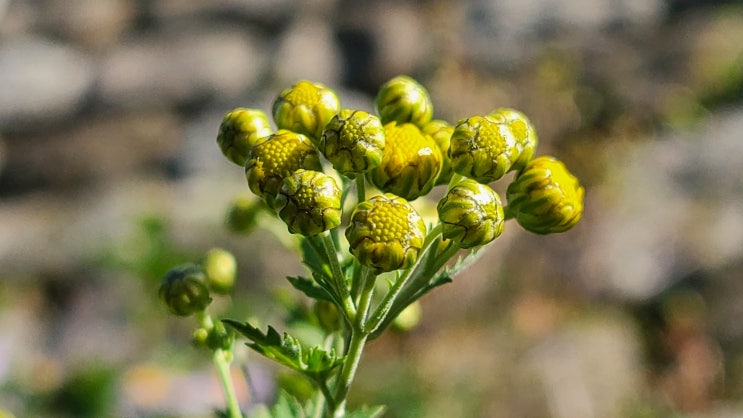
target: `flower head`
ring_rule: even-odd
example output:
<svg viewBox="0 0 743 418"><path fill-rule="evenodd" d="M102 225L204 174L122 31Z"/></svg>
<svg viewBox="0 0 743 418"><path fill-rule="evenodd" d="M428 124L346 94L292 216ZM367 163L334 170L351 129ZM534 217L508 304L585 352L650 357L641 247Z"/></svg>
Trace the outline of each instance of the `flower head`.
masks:
<svg viewBox="0 0 743 418"><path fill-rule="evenodd" d="M498 195L489 187L470 179L466 179L454 186L439 202L437 206L438 215L442 225L442 234L444 238L452 240L461 248L470 248L487 244L500 236L504 228L504 212Z"/></svg>
<svg viewBox="0 0 743 418"><path fill-rule="evenodd" d="M274 207L273 202L283 183L284 179L298 169L321 170L321 165L318 152L306 136L285 130L280 130L275 134L271 135L266 141L259 144L252 149L251 156L246 165L246 171L248 183L252 192L265 199L270 207Z"/></svg>
<svg viewBox="0 0 743 418"><path fill-rule="evenodd" d="M514 109L506 108L499 108L488 114L488 118L498 123L505 123L508 127L515 138L519 151L519 156L513 164L510 170L520 171L531 159L535 152L538 141L538 137L534 126L524 114Z"/></svg>
<svg viewBox="0 0 743 418"><path fill-rule="evenodd" d="M224 117L220 125L217 138L217 142L222 152L228 160L240 166L244 166L246 161L249 156L250 150L253 146L265 140L272 132L269 121L266 115L263 111L255 109L237 108L227 113Z"/></svg>
<svg viewBox="0 0 743 418"><path fill-rule="evenodd" d="M378 195L358 204L351 216L350 223L345 233L350 245L350 251L359 261L363 265L374 269L379 272L383 272L412 267L424 243L426 231L425 225L421 217L405 199L390 194Z"/></svg>
<svg viewBox="0 0 743 418"><path fill-rule="evenodd" d="M339 114L335 115L325 127L319 145L320 150L337 171L346 176L352 178L380 165L384 153L385 141L385 135L384 128L379 118L364 111L343 109Z"/></svg>
<svg viewBox="0 0 743 418"><path fill-rule="evenodd" d="M204 310L212 302L206 282L206 276L202 268L194 264L187 264L172 269L163 277L158 293L159 297L166 305L171 313L180 316L188 316Z"/></svg>
<svg viewBox="0 0 743 418"><path fill-rule="evenodd" d="M236 278L237 268L237 263L233 254L221 248L213 248L206 253L202 266L206 275L208 288L216 293L223 294L227 294L232 290Z"/></svg>
<svg viewBox="0 0 743 418"><path fill-rule="evenodd" d="M440 149L442 157L442 169L436 180L436 185L447 184L451 179L453 172L451 166L451 162L448 153L450 146L450 141L454 128L452 125L445 121L441 120L432 120L423 126L422 131L425 134L431 137Z"/></svg>
<svg viewBox="0 0 743 418"><path fill-rule="evenodd" d="M341 192L334 179L330 176L321 172L308 170L298 170L284 179L283 184L276 198L275 203L280 217L286 224L290 233L312 236L336 227L340 224L341 216Z"/></svg>
<svg viewBox="0 0 743 418"><path fill-rule="evenodd" d="M563 232L571 228L580 220L583 210L584 189L579 183L578 179L569 172L563 163L553 157L543 156L530 161L509 186L507 190L508 211L514 215L520 225L529 231L541 234Z"/></svg>
<svg viewBox="0 0 743 418"><path fill-rule="evenodd" d="M408 200L413 200L428 193L432 188L441 170L443 156L437 145L431 137L422 133L415 125L408 123L398 125L393 122L385 125L385 135L386 139L384 155L380 165L369 172L367 178L380 190L398 195Z"/></svg>
<svg viewBox="0 0 743 418"><path fill-rule="evenodd" d="M506 123L498 123L487 117L475 116L459 122L451 136L449 154L453 170L459 174L476 180L481 183L488 183L499 179L507 172L518 158L520 150L516 140Z"/></svg>
<svg viewBox="0 0 743 418"><path fill-rule="evenodd" d="M285 129L308 136L313 141L318 141L325 126L335 114L339 112L341 108L339 99L334 91L321 84L302 80L290 88L283 90L273 103L272 114L277 126L281 129Z"/></svg>
<svg viewBox="0 0 743 418"><path fill-rule="evenodd" d="M375 107L383 123L396 122L399 124L406 123L412 123L421 127L430 121L433 115L433 105L427 90L419 83L415 80L407 76L402 75L393 78L384 84L380 89L375 99Z"/></svg>

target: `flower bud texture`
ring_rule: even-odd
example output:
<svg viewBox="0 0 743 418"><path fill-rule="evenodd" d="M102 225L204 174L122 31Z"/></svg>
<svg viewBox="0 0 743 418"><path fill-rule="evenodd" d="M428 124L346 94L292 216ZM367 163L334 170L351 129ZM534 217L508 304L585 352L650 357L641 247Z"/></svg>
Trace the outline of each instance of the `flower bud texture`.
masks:
<svg viewBox="0 0 743 418"><path fill-rule="evenodd" d="M308 170L298 170L284 180L283 184L276 198L276 205L280 217L286 224L290 233L312 236L336 227L340 224L341 216L341 191L332 177L321 172Z"/></svg>
<svg viewBox="0 0 743 418"><path fill-rule="evenodd" d="M334 91L321 84L302 80L290 88L284 90L273 103L272 110L273 117L278 127L306 135L313 141L318 141L325 126L335 114L341 110L340 102Z"/></svg>
<svg viewBox="0 0 743 418"><path fill-rule="evenodd" d="M483 184L500 179L511 167L518 158L520 150L515 137L506 123L497 123L487 117L474 116L459 122L451 136L449 154L453 170L457 173L476 180Z"/></svg>
<svg viewBox="0 0 743 418"><path fill-rule="evenodd" d="M563 232L571 228L580 220L583 211L584 189L579 183L578 179L569 172L563 163L553 157L543 156L532 160L519 174L509 186L507 190L508 209L514 216L520 225L531 232L542 234Z"/></svg>
<svg viewBox="0 0 743 418"><path fill-rule="evenodd" d="M206 276L201 267L193 264L188 264L171 269L163 278L158 293L159 297L166 305L171 313L180 316L188 316L204 310L212 302L206 282Z"/></svg>
<svg viewBox="0 0 743 418"><path fill-rule="evenodd" d="M385 133L384 128L379 118L364 111L343 109L339 114L335 115L325 127L318 148L338 172L350 178L355 178L358 174L367 172L371 169L380 165L384 153L385 141Z"/></svg>
<svg viewBox="0 0 743 418"><path fill-rule="evenodd" d="M393 78L383 85L380 89L375 99L375 107L383 123L386 124L393 121L399 124L406 123L412 123L419 127L423 126L431 120L433 115L433 105L427 90L419 83L415 80L407 76L402 75Z"/></svg>
<svg viewBox="0 0 743 418"><path fill-rule="evenodd" d="M440 200L437 206L438 215L442 225L442 234L444 238L452 240L461 248L470 248L487 244L500 236L504 228L504 212L498 195L489 187L470 179L466 179L456 185Z"/></svg>
<svg viewBox="0 0 743 418"><path fill-rule="evenodd" d="M306 136L285 130L280 130L266 141L254 147L251 152L251 157L246 166L246 171L248 183L252 192L265 199L270 207L274 207L274 200L282 185L284 179L299 169L321 171L321 165L318 152Z"/></svg>
<svg viewBox="0 0 743 418"><path fill-rule="evenodd" d="M220 126L217 138L217 142L222 152L228 160L240 166L244 166L247 159L253 146L265 140L272 132L269 121L265 113L261 110L241 108L238 108L226 114Z"/></svg>
<svg viewBox="0 0 743 418"><path fill-rule="evenodd" d="M523 113L514 109L506 108L498 108L489 114L488 118L498 123L505 123L508 127L515 138L519 149L519 156L513 164L511 170L519 171L533 158L538 142L538 138L535 127Z"/></svg>
<svg viewBox="0 0 743 418"><path fill-rule="evenodd" d="M376 196L357 205L351 217L350 223L345 233L350 245L350 251L362 265L372 268L379 272L383 272L408 268L414 264L423 245L426 232L426 227L421 217L405 199L389 194Z"/></svg>
<svg viewBox="0 0 743 418"><path fill-rule="evenodd" d="M383 191L395 194L411 201L427 193L432 189L441 170L443 157L437 145L431 137L422 133L415 125L408 123L399 125L393 122L385 125L385 135L386 139L384 155L380 165L370 171L367 177L376 187Z"/></svg>
<svg viewBox="0 0 743 418"><path fill-rule="evenodd" d="M451 136L454 130L453 126L447 122L442 120L433 120L423 126L422 131L425 135L429 135L438 146L442 156L442 169L436 180L436 185L447 184L451 179L453 172L451 166L451 162L448 153L450 146L450 142Z"/></svg>

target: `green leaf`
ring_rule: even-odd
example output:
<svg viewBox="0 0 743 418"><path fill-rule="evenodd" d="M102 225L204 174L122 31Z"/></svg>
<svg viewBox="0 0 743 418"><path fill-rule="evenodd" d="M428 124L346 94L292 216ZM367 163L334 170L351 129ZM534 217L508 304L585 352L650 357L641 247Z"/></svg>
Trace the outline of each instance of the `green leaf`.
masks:
<svg viewBox="0 0 743 418"><path fill-rule="evenodd" d="M381 417L385 410L385 406L377 406L369 407L365 406L361 408L348 413L345 416L345 418L377 418Z"/></svg>
<svg viewBox="0 0 743 418"><path fill-rule="evenodd" d="M224 318L224 323L232 327L251 341L247 343L248 347L277 362L293 369L314 377L326 376L331 371L343 362L344 356L337 356L335 350L327 351L318 346L308 348L303 346L297 339L286 333L282 337L273 327L269 326L265 334L250 324Z"/></svg>
<svg viewBox="0 0 743 418"><path fill-rule="evenodd" d="M317 285L314 281L304 277L299 276L293 277L287 275L287 279L293 287L302 292L307 296L313 299L319 299L334 302L333 298L327 290L321 286Z"/></svg>
<svg viewBox="0 0 743 418"><path fill-rule="evenodd" d="M270 414L272 418L304 418L307 416L304 411L300 402L293 396L287 392L282 390L275 404L271 408Z"/></svg>
<svg viewBox="0 0 743 418"><path fill-rule="evenodd" d="M330 280L332 275L330 263L321 244L317 242L317 237L303 237L300 246L302 259L305 265L314 273Z"/></svg>

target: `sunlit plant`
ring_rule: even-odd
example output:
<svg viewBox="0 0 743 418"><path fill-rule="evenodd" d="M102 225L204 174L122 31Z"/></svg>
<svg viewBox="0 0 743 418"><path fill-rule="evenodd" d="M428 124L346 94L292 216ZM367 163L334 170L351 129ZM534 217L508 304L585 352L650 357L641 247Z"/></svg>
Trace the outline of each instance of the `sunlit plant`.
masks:
<svg viewBox="0 0 743 418"><path fill-rule="evenodd" d="M549 156L534 157L538 140L535 128L521 111L499 107L488 114L471 116L454 124L433 118L433 105L425 88L411 77L397 76L383 85L375 99L376 115L360 110L342 108L336 92L318 83L301 81L278 94L271 111L277 130L270 128L267 115L262 110L238 108L227 113L218 131L217 142L227 160L244 167L248 188L256 198L238 198L228 212L227 226L243 235L255 229L260 213L269 213L286 227L274 232L294 238L281 240L297 252L307 269L306 276L287 278L289 284L315 304L305 313L323 336L323 344L314 344L268 326L265 331L243 319L214 320L208 312L213 296L231 292L237 269L234 256L222 249L211 250L201 263L175 267L164 277L158 294L173 315L195 316L200 320L193 341L211 350L225 390L227 404L223 415L234 418L243 416L228 371L235 337L244 338L249 348L305 376L313 384L315 395L302 400L283 392L272 407L264 409L261 416L332 417L377 417L384 407L349 408L347 401L366 344L379 336L394 323L407 330L420 318L419 298L435 288L451 281L456 274L479 257L482 248L501 236L507 220L514 219L525 229L540 235L567 231L580 220L583 209L584 189L561 161ZM507 172L514 172L504 200L487 184L502 179ZM437 216L426 218L416 209L430 205ZM445 187L436 202L426 196L437 186Z"/></svg>

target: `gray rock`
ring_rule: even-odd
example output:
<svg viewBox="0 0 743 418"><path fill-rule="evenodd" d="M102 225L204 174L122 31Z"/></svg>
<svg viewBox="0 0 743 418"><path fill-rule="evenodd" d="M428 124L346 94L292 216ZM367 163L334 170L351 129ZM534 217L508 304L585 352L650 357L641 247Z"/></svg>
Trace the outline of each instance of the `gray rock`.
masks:
<svg viewBox="0 0 743 418"><path fill-rule="evenodd" d="M264 68L265 56L253 38L245 32L225 29L181 31L177 34L136 39L119 45L110 51L103 61L100 80L100 95L104 102L123 106L158 105L174 103L187 103L207 97L215 96L225 98L237 96L256 83Z"/></svg>
<svg viewBox="0 0 743 418"><path fill-rule="evenodd" d="M341 64L341 57L333 41L333 34L327 22L315 17L308 17L297 20L281 39L275 60L276 64L275 74L281 82L292 84L298 80L305 79L331 85L338 84L339 80Z"/></svg>
<svg viewBox="0 0 743 418"><path fill-rule="evenodd" d="M0 44L0 85L4 87L0 99L0 130L17 130L27 124L44 124L60 120L74 114L90 89L94 80L94 70L91 60L84 54L66 45L39 38L14 39Z"/></svg>

